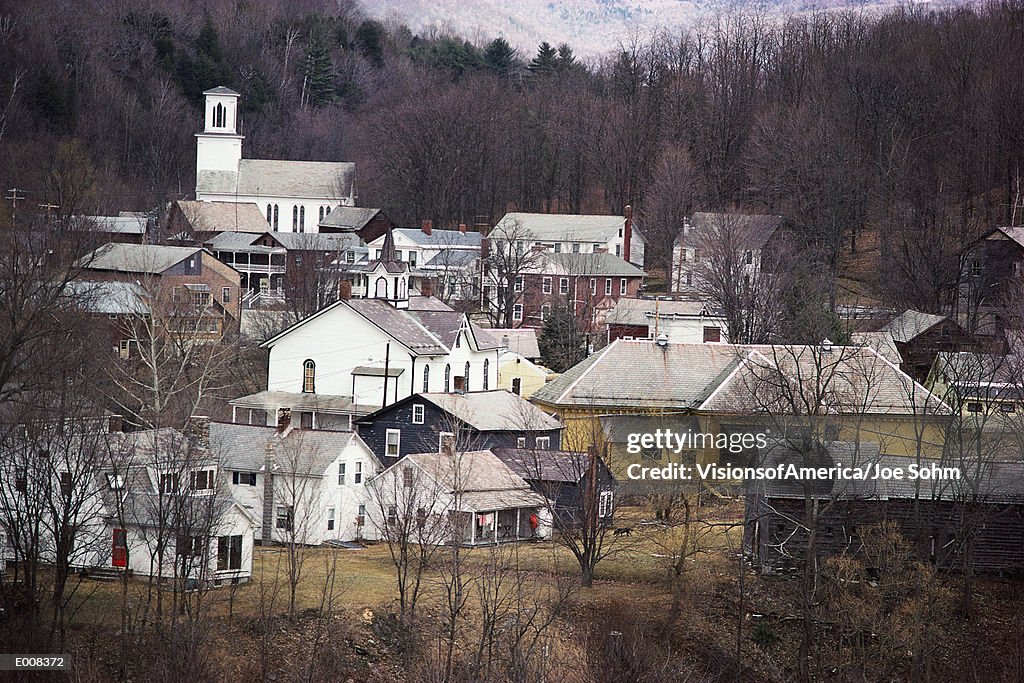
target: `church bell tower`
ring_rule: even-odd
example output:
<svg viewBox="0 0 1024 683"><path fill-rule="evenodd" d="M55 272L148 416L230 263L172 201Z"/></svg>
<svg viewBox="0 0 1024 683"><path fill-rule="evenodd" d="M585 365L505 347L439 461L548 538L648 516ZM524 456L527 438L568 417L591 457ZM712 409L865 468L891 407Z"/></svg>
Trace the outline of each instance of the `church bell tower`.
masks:
<svg viewBox="0 0 1024 683"><path fill-rule="evenodd" d="M196 164L197 182L201 171L225 171L238 172L243 136L238 134L237 119L239 93L223 86L219 86L203 92L205 99L205 123L203 132L196 134L197 142L197 160Z"/></svg>

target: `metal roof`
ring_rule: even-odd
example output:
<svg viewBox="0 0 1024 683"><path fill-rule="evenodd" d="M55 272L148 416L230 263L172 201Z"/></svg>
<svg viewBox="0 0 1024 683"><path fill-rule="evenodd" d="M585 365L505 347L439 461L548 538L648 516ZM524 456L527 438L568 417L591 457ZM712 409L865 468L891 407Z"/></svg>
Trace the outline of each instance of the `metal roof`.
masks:
<svg viewBox="0 0 1024 683"><path fill-rule="evenodd" d="M201 171L198 175L196 192L207 194L222 194L267 197L288 197L330 200L340 197L352 196L354 190L355 164L350 162L337 162L243 159L239 161L238 171L214 170Z"/></svg>
<svg viewBox="0 0 1024 683"><path fill-rule="evenodd" d="M607 215L585 215L509 212L495 225L495 230L507 234L522 231L528 233L537 241L559 242L606 243L611 240L617 238L619 229L624 228L625 216Z"/></svg>
<svg viewBox="0 0 1024 683"><path fill-rule="evenodd" d="M319 477L325 474L327 467L359 437L353 431L340 431L291 429L280 432L272 427L219 423L210 423L210 451L219 458L223 468L231 470L258 471L264 468L268 449L272 450L276 474L295 474Z"/></svg>
<svg viewBox="0 0 1024 683"><path fill-rule="evenodd" d="M531 490L528 483L508 466L491 451L456 452L454 456L440 453L411 454L392 467L404 467L408 461L414 463L451 495L458 495L460 509L481 512L524 507L538 507L546 503L544 498Z"/></svg>
<svg viewBox="0 0 1024 683"><path fill-rule="evenodd" d="M693 317L716 317L710 311L710 305L701 301L689 300L673 300L669 299L657 300L650 298L620 298L615 305L608 313L606 319L607 323L612 324L639 326L646 326L654 320L655 311L662 317L684 316Z"/></svg>
<svg viewBox="0 0 1024 683"><path fill-rule="evenodd" d="M270 232L270 227L261 208L257 204L241 202L177 200L176 204L182 215L189 223L193 231L204 232L230 231L234 232L255 233Z"/></svg>
<svg viewBox="0 0 1024 683"><path fill-rule="evenodd" d="M528 359L541 358L536 330L531 328L489 328L484 330L494 339L500 342L502 347L519 354Z"/></svg>
<svg viewBox="0 0 1024 683"><path fill-rule="evenodd" d="M277 391L263 391L230 400L229 404L236 407L256 408L267 410L274 410L285 407L298 411L312 411L345 414L360 414L364 411L358 405L354 404L351 396Z"/></svg>
<svg viewBox="0 0 1024 683"><path fill-rule="evenodd" d="M99 248L79 261L80 266L87 269L150 274L160 274L177 264L203 250L199 247L185 247L143 244L109 243Z"/></svg>
<svg viewBox="0 0 1024 683"><path fill-rule="evenodd" d="M483 235L478 232L472 231L462 232L458 230L450 230L432 229L430 236L420 229L412 228L396 228L393 232L421 246L430 247L464 249L479 249ZM383 239L379 237L370 244L375 246Z"/></svg>
<svg viewBox="0 0 1024 683"><path fill-rule="evenodd" d="M95 231L100 232L122 234L146 234L149 217L145 215L120 215L118 216L77 216L73 219L87 221L93 225Z"/></svg>
<svg viewBox="0 0 1024 683"><path fill-rule="evenodd" d="M593 276L645 277L646 273L640 268L619 257L606 253L558 253L542 252L542 256L552 264L552 272L556 274Z"/></svg>
<svg viewBox="0 0 1024 683"><path fill-rule="evenodd" d="M147 302L148 294L140 284L133 282L114 281L96 282L74 281L68 283L66 288L68 293L82 301L83 307L91 313L111 315L144 315L150 312Z"/></svg>

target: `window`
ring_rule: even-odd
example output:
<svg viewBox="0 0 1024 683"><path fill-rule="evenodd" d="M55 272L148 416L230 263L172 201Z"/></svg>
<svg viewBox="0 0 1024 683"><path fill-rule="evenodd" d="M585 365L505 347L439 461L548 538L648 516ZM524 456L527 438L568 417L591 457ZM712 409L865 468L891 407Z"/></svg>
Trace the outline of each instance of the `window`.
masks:
<svg viewBox="0 0 1024 683"><path fill-rule="evenodd" d="M365 526L366 507L364 503L358 506L358 510L356 520L356 525L360 527Z"/></svg>
<svg viewBox="0 0 1024 683"><path fill-rule="evenodd" d="M705 326L703 329L703 343L719 343L721 340L721 330L719 327L709 326Z"/></svg>
<svg viewBox="0 0 1024 683"><path fill-rule="evenodd" d="M540 315L542 321L546 320L550 313L551 308L549 304L541 304Z"/></svg>
<svg viewBox="0 0 1024 683"><path fill-rule="evenodd" d="M27 472L26 468L17 468L15 474L15 490L22 493L27 492Z"/></svg>
<svg viewBox="0 0 1024 683"><path fill-rule="evenodd" d="M692 254L693 252L693 260L696 264L700 259L700 254L699 249L695 248L694 248Z"/></svg>
<svg viewBox="0 0 1024 683"><path fill-rule="evenodd" d="M279 205L274 204L273 209L273 214L272 231L278 231L279 225Z"/></svg>
<svg viewBox="0 0 1024 683"><path fill-rule="evenodd" d="M406 488L412 488L414 481L414 474L412 466L407 466L403 468L403 486Z"/></svg>
<svg viewBox="0 0 1024 683"><path fill-rule="evenodd" d="M521 449L526 447L526 437L517 437L516 443L516 447Z"/></svg>
<svg viewBox="0 0 1024 683"><path fill-rule="evenodd" d="M483 391L489 391L489 359L485 359L483 363L483 380L482 387Z"/></svg>
<svg viewBox="0 0 1024 683"><path fill-rule="evenodd" d="M318 220L322 222L324 218L325 212L325 208L322 204L319 208L318 215Z"/></svg>
<svg viewBox="0 0 1024 683"><path fill-rule="evenodd" d="M60 472L60 492L62 497L66 500L71 498L73 488L72 485L72 477L70 472Z"/></svg>
<svg viewBox="0 0 1024 683"><path fill-rule="evenodd" d="M272 223L272 206L271 204L267 204L266 215L266 220L268 224L268 225Z"/></svg>
<svg viewBox="0 0 1024 683"><path fill-rule="evenodd" d="M424 414L425 410L424 405L420 404L414 404L412 407L412 424L424 424Z"/></svg>
<svg viewBox="0 0 1024 683"><path fill-rule="evenodd" d="M523 318L523 308L522 304L514 304L513 309L513 321L521 321Z"/></svg>
<svg viewBox="0 0 1024 683"><path fill-rule="evenodd" d="M590 281L590 291L591 295L596 295L597 291L597 282L596 278L591 278Z"/></svg>
<svg viewBox="0 0 1024 683"><path fill-rule="evenodd" d="M303 362L303 393L314 393L315 389L315 361L308 359Z"/></svg>
<svg viewBox="0 0 1024 683"><path fill-rule="evenodd" d="M298 221L299 213L297 205L293 205L293 222L292 227L293 231L298 231Z"/></svg>
<svg viewBox="0 0 1024 683"><path fill-rule="evenodd" d="M606 517L610 516L613 510L613 491L601 491L599 495L599 500L598 513L599 517Z"/></svg>
<svg viewBox="0 0 1024 683"><path fill-rule="evenodd" d="M275 528L290 531L293 529L293 506L277 506L276 509Z"/></svg>
<svg viewBox="0 0 1024 683"><path fill-rule="evenodd" d="M418 260L418 253L414 251L410 250L408 253L408 262L411 267L416 267Z"/></svg>
<svg viewBox="0 0 1024 683"><path fill-rule="evenodd" d="M652 460L661 461L661 449L654 447L649 448L641 448L641 458L645 460Z"/></svg>
<svg viewBox="0 0 1024 683"><path fill-rule="evenodd" d="M516 377L512 378L511 389L512 393L517 395L521 395L521 378Z"/></svg>
<svg viewBox="0 0 1024 683"><path fill-rule="evenodd" d="M605 285L605 295L607 296L611 295L612 289L612 278L606 278Z"/></svg>
<svg viewBox="0 0 1024 683"><path fill-rule="evenodd" d="M203 308L209 305L210 301L210 293L205 291L194 291L191 293L192 305L198 308Z"/></svg>
<svg viewBox="0 0 1024 683"><path fill-rule="evenodd" d="M213 110L213 127L224 127L224 108L222 103L217 103Z"/></svg>
<svg viewBox="0 0 1024 683"><path fill-rule="evenodd" d="M232 474L232 483L235 485L257 486L257 482L256 480L257 476L256 473L234 471Z"/></svg>
<svg viewBox="0 0 1024 683"><path fill-rule="evenodd" d="M138 344L137 340L129 339L125 339L119 341L119 357L122 359L127 359L138 354Z"/></svg>
<svg viewBox="0 0 1024 683"><path fill-rule="evenodd" d="M231 288L226 286L222 288L222 302L228 305L231 301Z"/></svg>
<svg viewBox="0 0 1024 683"><path fill-rule="evenodd" d="M399 457L400 449L400 443L401 431L398 429L387 429L385 439L385 455L389 457Z"/></svg>
<svg viewBox="0 0 1024 683"><path fill-rule="evenodd" d="M353 484L361 484L363 479L362 466L362 462L358 460L355 464L355 470L353 480Z"/></svg>
<svg viewBox="0 0 1024 683"><path fill-rule="evenodd" d="M304 232L304 206L299 206L299 217L298 230L300 233Z"/></svg>
<svg viewBox="0 0 1024 683"><path fill-rule="evenodd" d="M422 390L424 393L429 392L429 371L430 369L428 365L425 365L423 369L423 385Z"/></svg>
<svg viewBox="0 0 1024 683"><path fill-rule="evenodd" d="M327 530L331 531L335 529L335 508L332 507L327 509Z"/></svg>
<svg viewBox="0 0 1024 683"><path fill-rule="evenodd" d="M438 453L444 452L446 443L447 440L454 450L455 434L452 432L440 432L438 442Z"/></svg>
<svg viewBox="0 0 1024 683"><path fill-rule="evenodd" d="M1016 411L1016 407L1014 403L1010 402L1006 403L1000 403L1000 411L1004 413L1013 413Z"/></svg>
<svg viewBox="0 0 1024 683"><path fill-rule="evenodd" d="M544 436L542 437L536 437L535 441L535 445L537 449L550 449L550 436Z"/></svg>
<svg viewBox="0 0 1024 683"><path fill-rule="evenodd" d="M967 411L973 413L980 413L982 409L982 406L980 402L967 402Z"/></svg>
<svg viewBox="0 0 1024 683"><path fill-rule="evenodd" d="M124 485L124 481L122 476L118 474L112 474L108 473L106 476L107 483L109 487L114 490L118 490L122 489Z"/></svg>
<svg viewBox="0 0 1024 683"><path fill-rule="evenodd" d="M176 540L176 554L180 557L186 558L191 557L201 557L203 554L203 547L204 545L202 536L179 536Z"/></svg>
<svg viewBox="0 0 1024 683"><path fill-rule="evenodd" d="M451 371L450 364L446 364L445 368L444 381L444 392L446 393L450 392L450 387Z"/></svg>
<svg viewBox="0 0 1024 683"><path fill-rule="evenodd" d="M981 272L981 266L980 261L976 260L971 261L971 275L975 277L980 276Z"/></svg>
<svg viewBox="0 0 1024 683"><path fill-rule="evenodd" d="M461 331L457 333L455 341L455 347L460 349L461 345L462 334Z"/></svg>
<svg viewBox="0 0 1024 683"><path fill-rule="evenodd" d="M240 535L222 536L218 538L218 549L217 570L240 570L242 567L242 543L243 537Z"/></svg>
<svg viewBox="0 0 1024 683"><path fill-rule="evenodd" d="M692 273L688 271L688 272L685 273L685 281L686 285L692 285Z"/></svg>
<svg viewBox="0 0 1024 683"><path fill-rule="evenodd" d="M339 463L338 468L338 485L340 486L345 484L346 474L346 463Z"/></svg>
<svg viewBox="0 0 1024 683"><path fill-rule="evenodd" d="M386 523L390 526L396 526L398 522L397 506L392 504L388 506Z"/></svg>
<svg viewBox="0 0 1024 683"><path fill-rule="evenodd" d="M562 244L560 243L555 243L554 246L554 253L561 253L562 249Z"/></svg>
<svg viewBox="0 0 1024 683"><path fill-rule="evenodd" d="M542 293L546 294L550 294L552 291L552 283L550 277L544 277L542 281Z"/></svg>
<svg viewBox="0 0 1024 683"><path fill-rule="evenodd" d="M464 375L463 390L468 391L470 390L469 384L471 368L469 361L466 361L464 369Z"/></svg>
<svg viewBox="0 0 1024 683"><path fill-rule="evenodd" d="M575 253L580 253L580 246L582 246L578 243L573 243L572 246L572 252Z"/></svg>
<svg viewBox="0 0 1024 683"><path fill-rule="evenodd" d="M620 295L627 295L627 278L620 278Z"/></svg>
<svg viewBox="0 0 1024 683"><path fill-rule="evenodd" d="M209 490L214 488L214 470L199 470L191 473L191 486L192 490Z"/></svg>
<svg viewBox="0 0 1024 683"><path fill-rule="evenodd" d="M304 411L299 413L300 421L300 429L314 429L314 413L312 412Z"/></svg>
<svg viewBox="0 0 1024 683"><path fill-rule="evenodd" d="M178 490L179 481L179 477L178 473L164 473L160 475L160 493L167 494L173 493Z"/></svg>
<svg viewBox="0 0 1024 683"><path fill-rule="evenodd" d="M622 251L622 245L618 244L616 244L615 249L615 254L617 257L621 257Z"/></svg>
<svg viewBox="0 0 1024 683"><path fill-rule="evenodd" d="M746 250L744 257L746 265L751 265L753 262L753 254L752 250Z"/></svg>
<svg viewBox="0 0 1024 683"><path fill-rule="evenodd" d="M568 278L562 277L559 281L559 288L560 294L567 294L569 290L569 282Z"/></svg>
<svg viewBox="0 0 1024 683"><path fill-rule="evenodd" d="M514 282L514 292L522 292L524 287L524 276L520 275L517 275Z"/></svg>

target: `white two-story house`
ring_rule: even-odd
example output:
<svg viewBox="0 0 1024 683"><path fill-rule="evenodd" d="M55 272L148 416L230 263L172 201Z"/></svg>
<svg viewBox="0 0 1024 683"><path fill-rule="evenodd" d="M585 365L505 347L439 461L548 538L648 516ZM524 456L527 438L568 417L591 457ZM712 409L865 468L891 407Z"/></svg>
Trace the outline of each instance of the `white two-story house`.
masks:
<svg viewBox="0 0 1024 683"><path fill-rule="evenodd" d="M634 224L631 207L627 206L623 216L554 214L511 212L504 215L491 232L490 237L495 242L511 242L520 252L538 246L553 253L608 253L642 268L644 263L645 240Z"/></svg>

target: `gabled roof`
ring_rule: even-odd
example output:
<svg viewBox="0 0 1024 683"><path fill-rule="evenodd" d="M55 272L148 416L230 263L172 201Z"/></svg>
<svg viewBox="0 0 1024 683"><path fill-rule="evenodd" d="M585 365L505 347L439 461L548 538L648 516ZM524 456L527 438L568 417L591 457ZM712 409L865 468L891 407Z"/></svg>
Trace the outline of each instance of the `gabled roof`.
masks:
<svg viewBox="0 0 1024 683"><path fill-rule="evenodd" d="M1007 238L1015 242L1024 248L1024 227L996 227L988 232L982 239L990 239L994 234L999 233L1003 234Z"/></svg>
<svg viewBox="0 0 1024 683"><path fill-rule="evenodd" d="M984 354L962 351L964 352L939 352L936 356L934 367L944 380L960 387L970 385L974 387L990 385L1019 385L1024 374L1024 368L1020 356Z"/></svg>
<svg viewBox="0 0 1024 683"><path fill-rule="evenodd" d="M412 228L396 228L394 233L415 243L419 246L428 247L463 249L480 249L482 234L474 231L468 231L464 233L458 230L450 230L432 229L430 236L420 229Z"/></svg>
<svg viewBox="0 0 1024 683"><path fill-rule="evenodd" d="M699 240L702 235L714 234L725 229L735 232L738 248L762 249L783 224L785 220L783 216L777 215L699 212L692 214L687 228L680 232L674 242L691 244L693 240Z"/></svg>
<svg viewBox="0 0 1024 683"><path fill-rule="evenodd" d="M455 311L451 307L439 299L431 296L410 296L408 302L408 311Z"/></svg>
<svg viewBox="0 0 1024 683"><path fill-rule="evenodd" d="M479 431L541 431L562 429L562 425L554 418L521 397L503 389L486 391L459 393L422 393L417 395L463 422Z"/></svg>
<svg viewBox="0 0 1024 683"><path fill-rule="evenodd" d="M417 319L418 314L395 308L385 301L377 299L352 299L343 302L348 306L418 355L442 355L448 353L449 347Z"/></svg>
<svg viewBox="0 0 1024 683"><path fill-rule="evenodd" d="M556 253L542 252L542 256L552 264L554 274L590 276L646 277L646 273L640 268L619 257L606 253Z"/></svg>
<svg viewBox="0 0 1024 683"><path fill-rule="evenodd" d="M538 241L557 242L606 243L618 237L618 232L625 224L625 216L607 215L585 215L511 212L506 214L494 228L500 233L512 231L518 226Z"/></svg>
<svg viewBox="0 0 1024 683"><path fill-rule="evenodd" d="M273 459L277 474L293 474L318 477L324 475L331 463L359 438L354 432L299 429L291 429L280 433L273 427L220 423L211 423L210 428L210 449L225 469L255 472L264 469L268 446L273 452Z"/></svg>
<svg viewBox="0 0 1024 683"><path fill-rule="evenodd" d="M828 377L828 394L824 405L840 413L911 414L926 409L930 415L948 414L950 408L874 350L863 347L834 347L827 353L810 346L737 346L721 344L691 344L669 343L663 347L652 341L618 339L535 392L530 399L554 406L571 405L585 407L690 409L714 412L757 414L771 408L781 411L789 406L768 406L772 379L780 378L809 382L820 373Z"/></svg>
<svg viewBox="0 0 1024 683"><path fill-rule="evenodd" d="M251 159L241 159L237 171L217 170L204 170L198 174L196 192L202 194L223 194L268 197L289 197L330 200L340 197L352 196L354 190L355 164L350 162L329 162ZM316 220L312 215L307 220Z"/></svg>
<svg viewBox="0 0 1024 683"><path fill-rule="evenodd" d="M351 396L298 392L271 391L267 390L229 400L230 405L238 407L255 408L266 410L274 410L284 407L290 408L295 411L313 411L339 414L364 413L369 411L354 403Z"/></svg>
<svg viewBox="0 0 1024 683"><path fill-rule="evenodd" d="M307 233L277 232L270 232L276 241L290 251L344 251L353 249L359 246L360 240L358 236L353 234Z"/></svg>
<svg viewBox="0 0 1024 683"><path fill-rule="evenodd" d="M469 265L480 256L479 252L462 249L444 248L426 262L420 265L421 268L437 269L448 268L463 268Z"/></svg>
<svg viewBox="0 0 1024 683"><path fill-rule="evenodd" d="M196 201L178 200L176 203L182 215L189 223L193 231L202 232L212 232L229 231L249 233L261 233L270 231L270 227L262 210L254 203L215 201Z"/></svg>
<svg viewBox="0 0 1024 683"><path fill-rule="evenodd" d="M889 333L894 341L902 343L909 342L941 323L948 320L947 316L925 313L914 310L907 310L888 323L881 331Z"/></svg>
<svg viewBox="0 0 1024 683"><path fill-rule="evenodd" d="M147 215L130 214L116 216L76 216L75 219L87 221L93 225L95 231L99 232L119 234L145 234L149 219Z"/></svg>
<svg viewBox="0 0 1024 683"><path fill-rule="evenodd" d="M360 230L376 217L383 210L376 208L343 206L339 205L332 208L319 223L319 227L345 231L356 232Z"/></svg>
<svg viewBox="0 0 1024 683"><path fill-rule="evenodd" d="M200 247L185 247L158 245L118 243L110 243L100 247L79 261L79 266L87 269L148 274L160 274L177 264L199 252L205 251Z"/></svg>
<svg viewBox="0 0 1024 683"><path fill-rule="evenodd" d="M577 483L586 475L589 468L589 455L584 452L565 451L559 450L496 448L491 451L517 474L525 480L530 481L572 483Z"/></svg>
<svg viewBox="0 0 1024 683"><path fill-rule="evenodd" d="M536 330L531 328L490 328L485 331L494 339L499 341L502 347L519 354L528 359L541 358Z"/></svg>
<svg viewBox="0 0 1024 683"><path fill-rule="evenodd" d="M545 504L545 499L531 490L529 484L489 450L461 452L455 454L429 453L408 455L392 467L403 467L412 462L450 494L458 494L461 509L483 512L521 507L538 507Z"/></svg>

